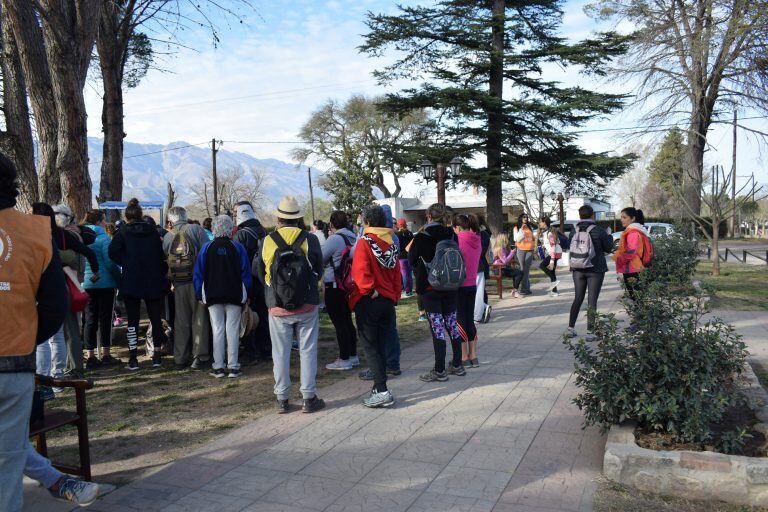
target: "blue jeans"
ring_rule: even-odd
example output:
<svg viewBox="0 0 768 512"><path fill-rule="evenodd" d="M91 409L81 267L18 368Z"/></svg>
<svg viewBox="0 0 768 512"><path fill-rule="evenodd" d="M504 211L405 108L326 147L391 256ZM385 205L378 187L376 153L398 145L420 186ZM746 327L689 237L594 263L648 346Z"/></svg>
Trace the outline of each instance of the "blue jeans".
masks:
<svg viewBox="0 0 768 512"><path fill-rule="evenodd" d="M63 376L65 370L67 365L67 347L62 326L49 340L38 345L36 351L36 372L40 375L58 378Z"/></svg>
<svg viewBox="0 0 768 512"><path fill-rule="evenodd" d="M37 481L48 489L54 485L64 474L52 467L52 463L48 458L44 457L37 452L31 443L27 442L26 456L26 463L24 469L24 475Z"/></svg>
<svg viewBox="0 0 768 512"><path fill-rule="evenodd" d="M32 372L0 373L0 509L4 512L17 512L22 509L23 501L23 473L27 458L28 437L32 398L34 387L34 376Z"/></svg>

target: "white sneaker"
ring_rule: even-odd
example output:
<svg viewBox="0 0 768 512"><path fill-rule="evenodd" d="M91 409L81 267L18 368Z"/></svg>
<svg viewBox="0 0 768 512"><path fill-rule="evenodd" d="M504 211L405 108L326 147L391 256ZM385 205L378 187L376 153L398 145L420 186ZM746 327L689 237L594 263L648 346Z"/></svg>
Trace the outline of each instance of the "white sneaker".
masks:
<svg viewBox="0 0 768 512"><path fill-rule="evenodd" d="M571 327L568 327L565 332L564 335L566 338L573 338L577 337L577 333L575 329Z"/></svg>
<svg viewBox="0 0 768 512"><path fill-rule="evenodd" d="M549 293L548 291L548 296L553 297L558 297L560 294L558 292L550 291Z"/></svg>
<svg viewBox="0 0 768 512"><path fill-rule="evenodd" d="M352 367L356 367L360 366L360 360L358 356L351 356L349 360L349 361L352 365Z"/></svg>
<svg viewBox="0 0 768 512"><path fill-rule="evenodd" d="M549 289L551 291L558 287L560 283L560 282L558 279L550 284Z"/></svg>
<svg viewBox="0 0 768 512"><path fill-rule="evenodd" d="M516 289L513 294L513 297L516 298L520 298L520 294Z"/></svg>
<svg viewBox="0 0 768 512"><path fill-rule="evenodd" d="M326 365L326 369L331 370L350 370L354 368L350 360L343 360L338 357L335 361Z"/></svg>

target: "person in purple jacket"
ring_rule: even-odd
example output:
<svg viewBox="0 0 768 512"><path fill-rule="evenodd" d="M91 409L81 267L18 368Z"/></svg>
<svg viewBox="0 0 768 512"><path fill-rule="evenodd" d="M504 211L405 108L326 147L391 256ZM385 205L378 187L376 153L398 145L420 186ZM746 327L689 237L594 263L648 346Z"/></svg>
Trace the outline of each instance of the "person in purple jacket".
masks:
<svg viewBox="0 0 768 512"><path fill-rule="evenodd" d="M213 334L213 350L214 360L210 375L216 378L224 377L237 378L241 373L238 358L240 324L243 307L248 299L248 292L252 283L251 265L245 247L231 238L234 226L231 218L226 215L219 215L212 222L214 240L205 244L197 257L193 279L196 295L208 308ZM227 372L225 369L225 347Z"/></svg>

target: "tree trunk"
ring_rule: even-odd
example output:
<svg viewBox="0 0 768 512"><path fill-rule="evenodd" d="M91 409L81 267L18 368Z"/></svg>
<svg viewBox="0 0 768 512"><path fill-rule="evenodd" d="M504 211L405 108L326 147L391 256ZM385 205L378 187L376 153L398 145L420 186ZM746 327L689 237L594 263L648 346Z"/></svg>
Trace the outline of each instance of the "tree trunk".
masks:
<svg viewBox="0 0 768 512"><path fill-rule="evenodd" d="M716 277L720 275L720 267L719 244L719 233L720 219L718 215L713 215L712 220L712 250L713 258L712 276Z"/></svg>
<svg viewBox="0 0 768 512"><path fill-rule="evenodd" d="M83 91L87 72L98 26L100 0L75 0L63 8L57 0L41 0L41 15L46 54L48 58L53 93L58 121L57 140L58 151L56 164L61 176L62 195L72 209L76 218L82 218L92 206L92 185L88 169L87 122Z"/></svg>
<svg viewBox="0 0 768 512"><path fill-rule="evenodd" d="M498 233L502 231L503 225L503 208L501 174L503 115L503 90L505 7L505 0L493 0L492 14L494 23L492 29L492 46L490 56L489 83L489 92L493 102L488 110L488 136L486 152L488 174L486 184L486 205L488 226L492 232Z"/></svg>
<svg viewBox="0 0 768 512"><path fill-rule="evenodd" d="M25 209L39 200L39 191L38 180L34 158L34 149L26 89L26 85L17 46L9 23L4 15L0 18L2 25L2 60L3 100L3 111L6 129L0 141L0 148L12 158L16 166L18 173L20 189L19 205Z"/></svg>
<svg viewBox="0 0 768 512"><path fill-rule="evenodd" d="M127 49L127 39L121 30L120 15L117 3L105 2L102 7L98 34L96 42L103 84L102 128L104 133L99 193L97 197L99 202L122 200L123 184L124 117L123 92L122 87L125 56Z"/></svg>
<svg viewBox="0 0 768 512"><path fill-rule="evenodd" d="M34 116L39 150L39 198L53 205L61 201L61 186L56 164L57 156L57 123L56 108L52 93L51 77L41 29L32 2L26 1L2 0L3 12L16 42Z"/></svg>

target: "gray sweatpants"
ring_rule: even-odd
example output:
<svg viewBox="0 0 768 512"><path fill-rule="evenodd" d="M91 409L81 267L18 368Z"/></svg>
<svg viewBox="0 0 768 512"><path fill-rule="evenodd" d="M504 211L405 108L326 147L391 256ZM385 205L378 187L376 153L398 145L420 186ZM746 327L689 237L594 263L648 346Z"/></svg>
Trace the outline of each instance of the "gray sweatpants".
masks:
<svg viewBox="0 0 768 512"><path fill-rule="evenodd" d="M174 363L179 364L187 364L191 356L202 361L209 361L209 315L206 307L196 299L193 283L174 284L174 302L175 306L174 329Z"/></svg>
<svg viewBox="0 0 768 512"><path fill-rule="evenodd" d="M0 373L0 510L4 512L18 512L22 509L23 501L23 473L27 458L28 437L32 398L34 387L34 374L30 372Z"/></svg>
<svg viewBox="0 0 768 512"><path fill-rule="evenodd" d="M520 293L530 294L531 292L529 276L534 254L533 251L529 251L517 250L516 255L523 274L520 286Z"/></svg>
<svg viewBox="0 0 768 512"><path fill-rule="evenodd" d="M310 399L316 395L317 351L317 346L319 331L319 310L316 308L309 312L286 316L277 316L269 315L269 325L272 342L273 369L275 381L274 392L278 399L285 400L289 398L291 385L290 370L291 345L294 339L299 342L301 371L301 392L304 399Z"/></svg>

